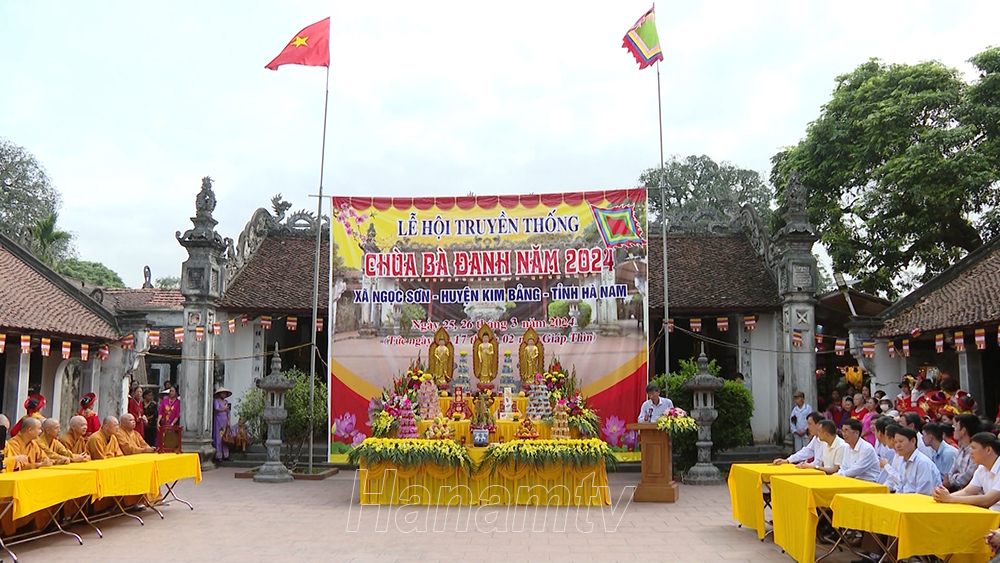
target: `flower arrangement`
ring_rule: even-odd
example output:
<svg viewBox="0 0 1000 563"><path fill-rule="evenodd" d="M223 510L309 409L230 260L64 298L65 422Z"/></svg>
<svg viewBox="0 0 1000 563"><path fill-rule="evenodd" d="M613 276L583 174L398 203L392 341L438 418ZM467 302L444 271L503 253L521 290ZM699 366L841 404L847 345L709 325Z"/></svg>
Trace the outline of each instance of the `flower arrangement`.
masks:
<svg viewBox="0 0 1000 563"><path fill-rule="evenodd" d="M667 432L673 439L688 433L698 431L698 426L695 420L689 416L687 412L682 409L674 407L666 411L657 421L657 428L662 431Z"/></svg>
<svg viewBox="0 0 1000 563"><path fill-rule="evenodd" d="M418 466L425 463L430 463L444 467L466 470L471 473L475 466L466 448L450 440L395 439L377 438L368 438L349 453L348 461L353 464L363 463L370 466L385 462L407 468Z"/></svg>
<svg viewBox="0 0 1000 563"><path fill-rule="evenodd" d="M484 429L492 432L496 430L496 425L495 420L490 411L491 406L495 400L492 390L486 389L480 391L474 395L473 399L474 411L470 419L470 425L471 429Z"/></svg>
<svg viewBox="0 0 1000 563"><path fill-rule="evenodd" d="M571 374L562 366L557 357L553 356L546 372L538 375L540 382L544 384L548 390L550 402L554 402L561 399L572 397L576 394L579 387L579 382L576 375L574 366Z"/></svg>
<svg viewBox="0 0 1000 563"><path fill-rule="evenodd" d="M597 438L600 434L600 419L596 411L588 406L587 400L583 398L578 390L569 399L563 400L567 408L568 420L569 427L577 430L583 438ZM547 417L544 422L551 423L551 417Z"/></svg>
<svg viewBox="0 0 1000 563"><path fill-rule="evenodd" d="M532 440L528 441L516 440L506 443L489 445L480 468L491 467L495 473L497 465L508 464L512 466L525 465L540 467L551 464L569 465L575 467L583 467L603 462L615 467L616 460L610 447L599 439L590 439L586 440Z"/></svg>

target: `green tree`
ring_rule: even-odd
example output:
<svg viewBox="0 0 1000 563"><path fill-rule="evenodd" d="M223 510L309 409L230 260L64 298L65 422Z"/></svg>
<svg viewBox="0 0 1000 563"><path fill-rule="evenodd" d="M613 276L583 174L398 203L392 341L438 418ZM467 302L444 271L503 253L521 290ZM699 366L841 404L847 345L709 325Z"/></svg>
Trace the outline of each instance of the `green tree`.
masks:
<svg viewBox="0 0 1000 563"><path fill-rule="evenodd" d="M163 289L179 289L180 285L180 278L176 276L166 276L162 277L156 278L155 283L155 287Z"/></svg>
<svg viewBox="0 0 1000 563"><path fill-rule="evenodd" d="M998 180L1000 85L993 73L1000 70L1000 50L991 49L970 60L982 73L979 82L969 86L956 70L934 61L912 65L888 64L874 58L836 79L837 86L800 143L772 157L771 183L779 188L779 201L791 172L796 170L809 193L808 210L833 261L834 269L861 279L856 289L895 297L915 283L928 280L983 243L983 237L998 233Z"/></svg>
<svg viewBox="0 0 1000 563"><path fill-rule="evenodd" d="M57 270L60 274L78 279L99 286L109 288L124 288L125 284L118 274L99 262L84 261L75 259L66 259L58 263Z"/></svg>
<svg viewBox="0 0 1000 563"><path fill-rule="evenodd" d="M25 242L29 237L31 229L41 221L57 211L60 204L60 197L40 162L26 149L0 136L0 232L20 242Z"/></svg>
<svg viewBox="0 0 1000 563"><path fill-rule="evenodd" d="M774 189L755 171L741 168L729 162L716 163L711 157L691 155L683 159L673 156L664 165L665 202L669 212L676 213L688 213L703 209L721 211L728 206L737 207L750 203L765 222L769 221L772 213L771 204L774 197ZM651 215L658 217L660 209L660 196L659 191L661 172L660 168L652 168L643 172L639 179L640 184L651 189L648 202Z"/></svg>
<svg viewBox="0 0 1000 563"><path fill-rule="evenodd" d="M71 247L72 235L68 232L62 231L55 228L59 213L53 212L38 220L31 227L28 245L36 257L51 267L55 267L63 258L68 258L72 251Z"/></svg>

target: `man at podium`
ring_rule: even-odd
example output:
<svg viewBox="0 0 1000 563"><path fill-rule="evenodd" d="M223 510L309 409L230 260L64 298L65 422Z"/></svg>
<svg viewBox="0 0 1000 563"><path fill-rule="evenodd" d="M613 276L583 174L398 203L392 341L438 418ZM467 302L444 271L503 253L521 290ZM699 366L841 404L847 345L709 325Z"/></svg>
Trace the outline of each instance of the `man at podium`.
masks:
<svg viewBox="0 0 1000 563"><path fill-rule="evenodd" d="M645 422L655 423L666 411L674 406L670 399L660 397L660 388L656 383L650 382L646 387L647 400L642 404L638 418L638 422L642 423Z"/></svg>

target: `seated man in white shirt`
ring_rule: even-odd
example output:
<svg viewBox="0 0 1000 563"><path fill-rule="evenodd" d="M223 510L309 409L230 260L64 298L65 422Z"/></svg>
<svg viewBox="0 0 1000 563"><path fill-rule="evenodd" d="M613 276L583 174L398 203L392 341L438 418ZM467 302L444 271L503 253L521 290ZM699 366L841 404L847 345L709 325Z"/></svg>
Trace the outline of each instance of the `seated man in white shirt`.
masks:
<svg viewBox="0 0 1000 563"><path fill-rule="evenodd" d="M825 419L821 413L815 411L806 416L807 434L811 439L808 444L785 459L780 458L773 460L774 465L779 465L787 463L800 464L798 463L813 461L822 459L822 444L818 437L818 424Z"/></svg>
<svg viewBox="0 0 1000 563"><path fill-rule="evenodd" d="M847 446L846 442L837 435L837 430L836 426L832 420L823 420L818 425L819 429L818 436L822 446L822 453L820 463L808 463L804 462L796 465L801 468L814 467L823 471L828 475L837 473L842 465Z"/></svg>
<svg viewBox="0 0 1000 563"><path fill-rule="evenodd" d="M894 441L896 456L891 464L882 459L880 463L887 473L886 485L894 492L901 493L914 493L932 495L935 488L941 484L941 475L934 463L925 455L917 450L917 434L913 429L905 427L897 427L895 431ZM892 431L892 427L886 430Z"/></svg>
<svg viewBox="0 0 1000 563"><path fill-rule="evenodd" d="M660 397L660 387L655 383L650 382L646 387L647 399L641 407L637 422L656 422L666 411L674 406L671 400Z"/></svg>
<svg viewBox="0 0 1000 563"><path fill-rule="evenodd" d="M837 474L871 482L876 482L881 471L878 457L873 446L861 437L863 426L861 422L855 419L851 419L844 422L843 429L844 440L848 446L845 450L842 463Z"/></svg>
<svg viewBox="0 0 1000 563"><path fill-rule="evenodd" d="M968 504L990 509L996 511L1000 511L1000 454L1000 443L994 435L988 432L981 432L974 435L971 440L970 449L973 460L978 466L969 484L959 491L950 494L944 486L938 486L934 491L934 499L939 502L945 503Z"/></svg>
<svg viewBox="0 0 1000 563"><path fill-rule="evenodd" d="M907 412L902 414L900 423L903 427L912 429L916 434L917 449L933 461L934 456L936 452L926 444L923 438L922 430L925 422L916 412Z"/></svg>

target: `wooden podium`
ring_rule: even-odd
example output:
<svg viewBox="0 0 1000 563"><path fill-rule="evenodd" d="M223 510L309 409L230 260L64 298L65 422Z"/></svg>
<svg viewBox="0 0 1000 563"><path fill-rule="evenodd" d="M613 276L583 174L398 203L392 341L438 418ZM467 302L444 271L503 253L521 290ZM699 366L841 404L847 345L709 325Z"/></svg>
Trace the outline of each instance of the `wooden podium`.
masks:
<svg viewBox="0 0 1000 563"><path fill-rule="evenodd" d="M678 497L678 488L673 479L672 464L672 452L669 434L657 429L656 423L634 423L627 425L626 429L639 431L641 444L641 481L634 493L633 500L637 502L675 502Z"/></svg>

